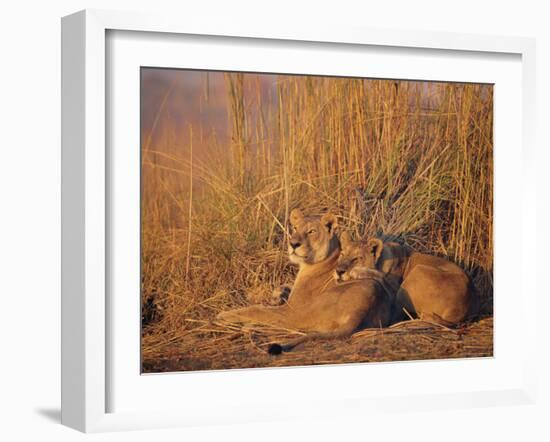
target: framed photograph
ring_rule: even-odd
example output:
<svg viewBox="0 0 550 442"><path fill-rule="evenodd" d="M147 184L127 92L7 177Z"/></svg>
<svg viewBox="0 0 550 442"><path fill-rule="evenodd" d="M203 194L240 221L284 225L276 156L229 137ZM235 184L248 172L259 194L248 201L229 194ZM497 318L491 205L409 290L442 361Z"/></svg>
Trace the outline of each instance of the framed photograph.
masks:
<svg viewBox="0 0 550 442"><path fill-rule="evenodd" d="M388 412L418 408L464 407L533 402L535 392L533 347L535 325L526 315L537 294L525 268L533 246L526 241L535 221L531 207L534 93L534 43L531 39L330 27L273 28L242 23L218 24L108 11L82 11L62 20L62 175L62 423L85 432L336 415L363 415L382 408Z"/></svg>

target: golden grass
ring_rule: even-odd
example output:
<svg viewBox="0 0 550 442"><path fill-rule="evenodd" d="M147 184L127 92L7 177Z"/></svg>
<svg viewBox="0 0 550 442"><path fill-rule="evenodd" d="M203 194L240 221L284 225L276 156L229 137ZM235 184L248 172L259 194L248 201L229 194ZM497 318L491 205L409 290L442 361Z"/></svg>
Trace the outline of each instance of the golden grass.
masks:
<svg viewBox="0 0 550 442"><path fill-rule="evenodd" d="M186 121L177 122L189 136L175 136L172 120L163 121L162 105L155 118L156 137L146 134L142 148L142 296L145 317L142 343L144 360L161 359L170 352L185 352L200 333L205 361L213 357L222 358L214 366L223 367L223 356L213 351L220 339L227 345L228 336L236 333L241 341L245 332L214 327L209 323L218 311L246 304L249 296L259 300L274 287L292 280L296 270L286 261L286 227L290 210L296 206L311 214L331 210L339 216L341 226L359 236L380 234L398 239L418 250L445 256L460 264L472 277L487 313L492 313L492 258L493 254L492 211L493 179L492 86L484 85L334 78L302 76L278 76L276 86L266 95L256 74L224 74L230 141L221 144L216 134L197 124L186 127ZM193 132L203 139L200 155L193 145Z"/></svg>

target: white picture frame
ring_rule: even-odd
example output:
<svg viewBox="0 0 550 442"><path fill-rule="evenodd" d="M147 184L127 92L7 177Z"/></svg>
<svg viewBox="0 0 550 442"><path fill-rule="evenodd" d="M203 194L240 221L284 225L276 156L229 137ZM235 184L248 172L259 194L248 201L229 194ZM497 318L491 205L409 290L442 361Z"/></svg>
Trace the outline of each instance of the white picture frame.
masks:
<svg viewBox="0 0 550 442"><path fill-rule="evenodd" d="M382 48L424 49L440 51L465 51L482 57L486 54L512 54L521 58L521 122L521 152L523 184L520 197L522 202L521 235L524 239L534 228L535 177L533 172L535 84L535 44L533 39L408 31L397 31L314 25L291 26L228 22L218 23L195 17L167 17L148 14L87 10L62 18L62 346L62 424L87 432L248 421L347 414L358 415L381 409L389 411L496 405L506 403L533 403L536 391L534 339L526 340L524 351L520 356L523 369L520 385L512 384L488 390L481 389L454 393L406 394L377 397L376 402L366 396L350 397L336 393L324 400L317 398L309 403L310 407L282 410L280 404L262 408L250 403L240 417L207 412L199 407L193 414L187 410L109 411L108 397L111 387L108 374L112 356L109 352L108 331L110 311L106 293L107 280L106 259L109 234L106 223L111 202L107 184L106 122L109 111L106 97L107 31L137 31L169 34L211 36L293 42L332 43L357 46L366 45ZM533 279L521 278L521 295L524 306L537 301ZM527 256L535 256L534 245L520 240L521 274L526 275ZM522 329L526 336L534 336L536 324L522 320ZM291 379L299 371L284 370L286 379ZM255 375L257 383L265 382L265 375ZM338 376L337 372L324 371L326 376ZM245 376L242 371L231 376Z"/></svg>

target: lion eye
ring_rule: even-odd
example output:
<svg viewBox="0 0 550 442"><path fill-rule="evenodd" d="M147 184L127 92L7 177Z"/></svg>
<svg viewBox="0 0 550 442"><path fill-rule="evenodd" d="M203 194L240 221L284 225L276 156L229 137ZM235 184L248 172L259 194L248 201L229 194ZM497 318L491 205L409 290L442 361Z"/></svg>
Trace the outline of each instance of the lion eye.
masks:
<svg viewBox="0 0 550 442"><path fill-rule="evenodd" d="M314 229L312 229L308 231L308 235L311 234L317 233L316 232L316 230Z"/></svg>

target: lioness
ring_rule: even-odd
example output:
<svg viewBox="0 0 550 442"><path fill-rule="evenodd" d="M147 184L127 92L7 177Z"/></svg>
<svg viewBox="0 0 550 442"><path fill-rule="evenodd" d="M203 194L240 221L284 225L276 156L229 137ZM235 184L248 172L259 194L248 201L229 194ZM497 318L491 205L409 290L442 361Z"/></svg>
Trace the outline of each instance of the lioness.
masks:
<svg viewBox="0 0 550 442"><path fill-rule="evenodd" d="M368 276L370 270L376 269L386 274L391 274L403 281L395 297L395 307L392 322L397 322L407 318L406 312L415 316L449 326L455 325L473 316L477 308L477 299L474 294L469 278L459 266L443 258L416 252L411 252L396 242L385 242L374 237L366 241L352 241L348 233L344 231L341 236L342 251L334 274L335 280L340 282L360 279Z"/></svg>
<svg viewBox="0 0 550 442"><path fill-rule="evenodd" d="M287 301L284 305L274 307L257 305L219 313L217 318L223 321L244 324L266 324L281 328L297 330L307 333L303 338L284 344L272 344L268 351L273 354L289 350L299 343L309 339L340 337L348 336L361 327L377 327L389 325L392 301L381 281L382 277L350 281L344 284L337 284L332 275L336 267L340 249L340 243L336 234L337 218L329 212L321 217L305 217L299 209L295 209L290 213L291 233L288 250L290 261L299 265L299 271Z"/></svg>

